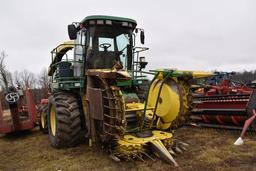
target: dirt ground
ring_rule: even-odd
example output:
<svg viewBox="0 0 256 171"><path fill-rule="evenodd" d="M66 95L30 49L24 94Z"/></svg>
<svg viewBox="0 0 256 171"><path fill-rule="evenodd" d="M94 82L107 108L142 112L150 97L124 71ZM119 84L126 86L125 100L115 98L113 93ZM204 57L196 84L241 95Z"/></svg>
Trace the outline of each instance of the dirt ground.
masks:
<svg viewBox="0 0 256 171"><path fill-rule="evenodd" d="M248 136L245 145L237 147L233 145L233 143L239 135L239 132L229 131L223 131L212 129L202 129L191 127L184 127L175 132L175 137L190 144L189 150L174 157L180 166L176 168L159 160L153 162L149 160L145 162L140 161L120 162L115 162L109 158L109 156L103 152L99 152L95 149L87 146L89 145L83 144L78 147L67 149L53 149L49 144L47 135L43 134L36 127L33 131L21 132L0 137L0 170L46 170L60 170L64 171L69 170L120 170L118 171L127 170L143 170L191 170L195 171L200 170L230 170L234 171L239 170L256 170L256 136L254 135Z"/></svg>

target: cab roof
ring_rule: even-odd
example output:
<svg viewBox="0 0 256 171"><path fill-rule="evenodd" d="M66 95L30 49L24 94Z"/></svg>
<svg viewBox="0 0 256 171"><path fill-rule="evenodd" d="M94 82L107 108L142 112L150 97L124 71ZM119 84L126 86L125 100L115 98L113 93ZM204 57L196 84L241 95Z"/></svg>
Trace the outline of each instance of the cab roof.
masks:
<svg viewBox="0 0 256 171"><path fill-rule="evenodd" d="M87 21L94 20L107 20L116 21L123 22L127 22L132 23L136 28L137 22L134 20L129 18L121 17L114 16L100 15L90 15L92 16L88 16L84 18L81 22L83 24L85 24L89 22Z"/></svg>

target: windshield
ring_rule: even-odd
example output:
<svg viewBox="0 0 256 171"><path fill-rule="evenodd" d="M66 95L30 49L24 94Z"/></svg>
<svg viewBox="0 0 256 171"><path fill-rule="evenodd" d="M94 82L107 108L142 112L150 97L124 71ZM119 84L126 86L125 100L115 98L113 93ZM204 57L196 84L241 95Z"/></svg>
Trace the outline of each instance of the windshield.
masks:
<svg viewBox="0 0 256 171"><path fill-rule="evenodd" d="M127 68L127 59L132 57L131 56L130 52L129 54L129 49L131 49L132 45L132 30L127 28L120 27L98 26L96 27L90 27L89 30L89 43L87 51L87 68L99 69L108 68L112 68L116 65L120 65L119 69L120 68Z"/></svg>

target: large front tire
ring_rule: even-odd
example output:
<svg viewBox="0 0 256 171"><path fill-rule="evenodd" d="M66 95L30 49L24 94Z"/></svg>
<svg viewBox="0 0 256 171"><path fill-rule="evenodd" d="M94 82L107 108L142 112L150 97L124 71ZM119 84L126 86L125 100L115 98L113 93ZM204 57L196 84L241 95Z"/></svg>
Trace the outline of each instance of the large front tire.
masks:
<svg viewBox="0 0 256 171"><path fill-rule="evenodd" d="M56 148L72 147L78 145L82 140L85 135L85 134L82 128L81 115L81 109L80 111L78 100L73 94L60 92L55 94L49 98L48 113L48 125L49 139L52 146Z"/></svg>

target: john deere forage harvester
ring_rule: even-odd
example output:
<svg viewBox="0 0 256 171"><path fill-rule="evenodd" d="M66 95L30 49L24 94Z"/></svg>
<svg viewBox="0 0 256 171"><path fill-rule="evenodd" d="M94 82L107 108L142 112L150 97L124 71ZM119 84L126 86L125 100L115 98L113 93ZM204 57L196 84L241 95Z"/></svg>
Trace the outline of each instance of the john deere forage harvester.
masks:
<svg viewBox="0 0 256 171"><path fill-rule="evenodd" d="M146 98L142 96L142 89L146 87L147 81L142 69L146 66L145 58L138 55L141 52L148 49L135 47L135 41L136 35L140 34L141 43L144 44L144 33L143 29L136 28L137 22L132 19L109 16L89 16L78 23L74 23L68 26L69 36L71 40L60 45L52 51L52 62L49 68L49 75L51 78L51 95L49 98L48 113L45 117L41 117L47 124L51 145L57 148L68 147L77 145L84 138L88 139L90 144L98 145L110 153L117 159L121 159L128 160L137 158L142 159L146 156L150 158L153 153L164 160L177 166L177 164L170 153L174 147L173 136L170 129L183 123L187 118L187 114L190 109L189 81L194 78L208 76L210 73L201 73L171 70L162 70L152 71L155 75ZM70 49L74 49L74 54L71 60L66 55Z"/></svg>

